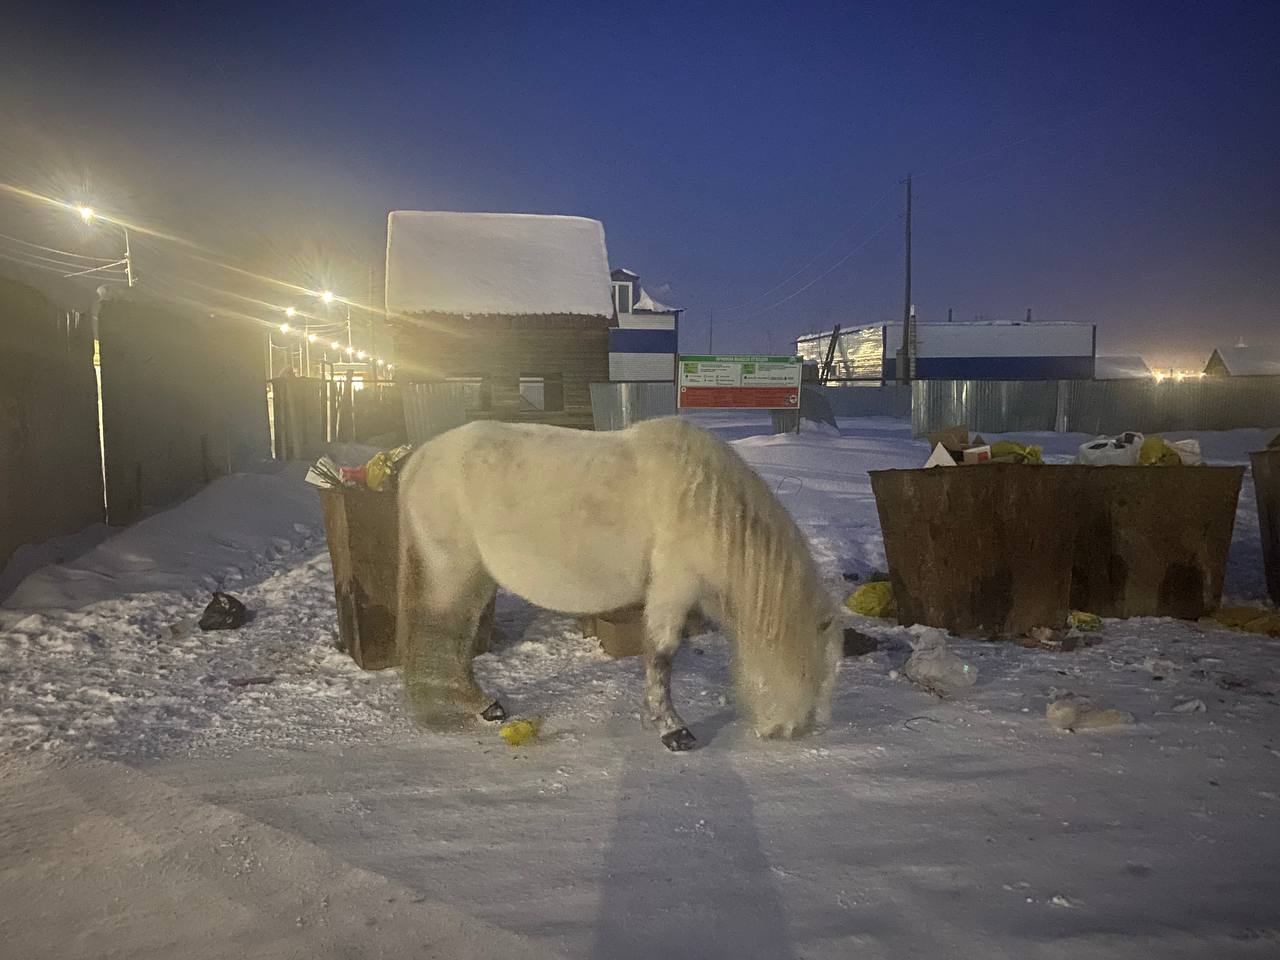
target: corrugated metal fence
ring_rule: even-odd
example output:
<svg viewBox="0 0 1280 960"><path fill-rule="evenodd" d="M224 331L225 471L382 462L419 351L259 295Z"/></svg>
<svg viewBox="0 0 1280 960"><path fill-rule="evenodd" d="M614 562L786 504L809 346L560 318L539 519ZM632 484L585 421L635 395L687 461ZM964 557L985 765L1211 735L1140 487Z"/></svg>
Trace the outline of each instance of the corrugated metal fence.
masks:
<svg viewBox="0 0 1280 960"><path fill-rule="evenodd" d="M612 382L590 384L592 412L595 430L614 430L623 429L641 420L676 415L676 401L675 384L670 382Z"/></svg>
<svg viewBox="0 0 1280 960"><path fill-rule="evenodd" d="M404 416L408 443L419 444L466 422L466 391L469 385L461 382L424 382L405 384L403 391Z"/></svg>
<svg viewBox="0 0 1280 960"><path fill-rule="evenodd" d="M979 433L1046 431L1112 434L1127 430L1151 433L1171 431L1215 430L1280 426L1280 376L1157 382L1145 379L1101 381L916 381L912 386L912 432L917 436L962 423Z"/></svg>
<svg viewBox="0 0 1280 960"><path fill-rule="evenodd" d="M830 404L833 411L837 417L874 417L878 416L904 418L911 416L912 402L912 392L910 387L895 385L840 386L811 386L806 384L805 389L817 390Z"/></svg>

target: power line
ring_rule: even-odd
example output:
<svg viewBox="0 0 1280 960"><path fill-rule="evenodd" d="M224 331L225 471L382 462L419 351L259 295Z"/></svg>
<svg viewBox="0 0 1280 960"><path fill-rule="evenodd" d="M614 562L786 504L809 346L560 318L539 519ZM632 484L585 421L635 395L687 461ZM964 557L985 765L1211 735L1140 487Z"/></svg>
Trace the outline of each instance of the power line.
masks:
<svg viewBox="0 0 1280 960"><path fill-rule="evenodd" d="M64 266L52 266L47 264L31 261L0 250L0 259L4 259L35 269L40 269L59 274L61 276L66 277L64 270L68 268ZM118 270L118 268L106 268L122 275L123 271Z"/></svg>
<svg viewBox="0 0 1280 960"><path fill-rule="evenodd" d="M846 262L855 254L866 246L897 220L896 216L886 221L827 269L815 277L806 284L787 296L760 310L742 317L735 318L729 323L739 323L759 316L794 298L805 291Z"/></svg>
<svg viewBox="0 0 1280 960"><path fill-rule="evenodd" d="M840 231L832 241L817 255L811 259L795 272L784 280L760 294L748 300L732 306L720 308L724 311L734 311L757 303L783 287L801 275L833 249L841 239L847 235L852 229L860 224L893 193L894 189L890 188L868 207L863 214L847 227Z"/></svg>
<svg viewBox="0 0 1280 960"><path fill-rule="evenodd" d="M0 239L12 241L26 246L63 256L85 260L105 262L113 259L108 257L99 257L75 253L54 248L5 234L0 234Z"/></svg>
<svg viewBox="0 0 1280 960"><path fill-rule="evenodd" d="M69 270L85 269L86 264L66 261L23 250L10 250L10 252L22 257L39 261ZM115 266L123 262L118 260L102 266ZM92 270L95 265L88 265ZM5 249L0 245L0 250Z"/></svg>

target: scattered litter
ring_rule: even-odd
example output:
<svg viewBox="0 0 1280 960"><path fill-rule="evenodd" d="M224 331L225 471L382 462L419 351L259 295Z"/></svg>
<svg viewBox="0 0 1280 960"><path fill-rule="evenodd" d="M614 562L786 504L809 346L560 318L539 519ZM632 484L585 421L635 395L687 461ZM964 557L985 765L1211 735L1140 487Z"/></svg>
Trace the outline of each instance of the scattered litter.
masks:
<svg viewBox="0 0 1280 960"><path fill-rule="evenodd" d="M499 733L503 740L510 746L519 746L536 737L540 727L540 720L536 718L510 720L500 726Z"/></svg>
<svg viewBox="0 0 1280 960"><path fill-rule="evenodd" d="M1050 904L1057 907L1066 908L1072 908L1076 905L1066 897L1061 895L1054 895L1049 901Z"/></svg>
<svg viewBox="0 0 1280 960"><path fill-rule="evenodd" d="M1111 708L1105 708L1094 706L1088 697L1068 693L1050 702L1046 709L1046 719L1053 728L1070 732L1107 728L1130 725L1136 722L1135 717L1127 712Z"/></svg>
<svg viewBox="0 0 1280 960"><path fill-rule="evenodd" d="M1069 614L1068 621L1072 628L1085 632L1094 632L1102 630L1103 625L1100 617L1094 614L1082 611L1073 611Z"/></svg>
<svg viewBox="0 0 1280 960"><path fill-rule="evenodd" d="M891 618L896 616L896 605L891 584L885 581L876 581L862 585L846 599L845 606L854 613L864 616L880 618Z"/></svg>
<svg viewBox="0 0 1280 960"><path fill-rule="evenodd" d="M242 687L252 685L272 684L276 678L272 675L265 675L263 676L257 676L232 678L227 681L229 687Z"/></svg>
<svg viewBox="0 0 1280 960"><path fill-rule="evenodd" d="M931 723L938 724L942 722L935 718L925 715L912 717L902 722L902 726L906 729L917 732L916 728L912 726L914 722L927 721Z"/></svg>
<svg viewBox="0 0 1280 960"><path fill-rule="evenodd" d="M949 467L953 467L957 465L955 460L941 442L935 445L931 454L924 464L924 469L942 466Z"/></svg>
<svg viewBox="0 0 1280 960"><path fill-rule="evenodd" d="M1097 465L1137 465L1141 446L1145 438L1142 434L1131 431L1111 437L1100 436L1078 447L1077 462L1082 464Z"/></svg>
<svg viewBox="0 0 1280 960"><path fill-rule="evenodd" d="M902 675L933 693L944 695L951 690L972 686L977 681L977 669L949 651L946 645L946 633L936 628L925 627L916 630L912 653L902 669Z"/></svg>
<svg viewBox="0 0 1280 960"><path fill-rule="evenodd" d="M220 592L214 592L212 601L207 605L198 622L200 629L205 631L235 629L239 628L246 622L248 612L243 603L231 595Z"/></svg>
<svg viewBox="0 0 1280 960"><path fill-rule="evenodd" d="M1206 712L1206 705L1202 699L1191 699L1177 705L1172 708L1174 713L1201 713Z"/></svg>
<svg viewBox="0 0 1280 960"><path fill-rule="evenodd" d="M990 458L992 462L1002 462L1022 464L1043 464L1043 448L1037 445L1026 445L1007 440L1000 440L990 445Z"/></svg>

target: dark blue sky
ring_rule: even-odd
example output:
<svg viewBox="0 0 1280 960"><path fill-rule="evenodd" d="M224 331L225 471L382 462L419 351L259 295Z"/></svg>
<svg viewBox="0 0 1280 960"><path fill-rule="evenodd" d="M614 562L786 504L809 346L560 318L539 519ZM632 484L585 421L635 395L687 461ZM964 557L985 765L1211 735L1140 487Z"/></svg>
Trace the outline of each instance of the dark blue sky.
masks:
<svg viewBox="0 0 1280 960"><path fill-rule="evenodd" d="M709 308L715 308L718 351L779 349L798 332L900 316L902 305L901 177L916 172L915 297L922 319L994 317L1098 322L1101 353L1141 350L1160 362L1195 361L1218 341L1280 339L1280 38L1276 4L1011 4L340 4L63 4L56 13L28 5L0 42L0 107L9 136L0 151L0 179L51 192L92 194L99 204L233 251L265 270L306 272L307 250L316 246L379 263L388 208L571 212L603 220L613 263L637 270L656 297L687 307L683 347L703 350ZM792 282L768 291L818 257Z"/></svg>

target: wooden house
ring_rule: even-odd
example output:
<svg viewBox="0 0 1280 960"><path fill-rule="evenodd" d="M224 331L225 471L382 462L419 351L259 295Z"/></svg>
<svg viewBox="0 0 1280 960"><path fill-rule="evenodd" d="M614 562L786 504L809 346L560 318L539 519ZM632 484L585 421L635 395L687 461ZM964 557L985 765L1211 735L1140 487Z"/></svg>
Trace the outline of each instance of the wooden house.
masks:
<svg viewBox="0 0 1280 960"><path fill-rule="evenodd" d="M540 422L586 428L592 426L590 383L609 381L609 329L616 323L603 229L598 221L577 217L514 214L396 211L389 215L386 281L388 324L394 341L397 379L403 382L448 381L465 383L469 417Z"/></svg>

